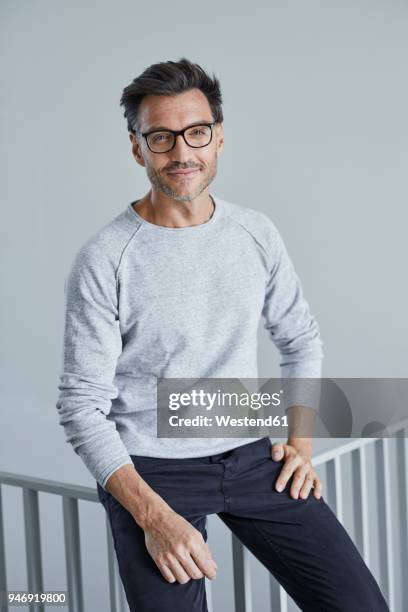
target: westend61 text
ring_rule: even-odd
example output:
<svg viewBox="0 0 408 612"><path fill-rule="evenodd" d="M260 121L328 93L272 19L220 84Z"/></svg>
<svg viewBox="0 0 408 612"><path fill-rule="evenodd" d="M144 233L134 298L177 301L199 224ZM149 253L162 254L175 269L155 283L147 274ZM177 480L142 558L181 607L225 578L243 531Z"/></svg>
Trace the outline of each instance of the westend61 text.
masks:
<svg viewBox="0 0 408 612"><path fill-rule="evenodd" d="M285 415L281 416L275 415L276 416L271 415L267 417L250 417L246 416L241 418L236 418L229 416L220 416L211 417L199 415L191 418L179 417L176 415L172 415L169 419L169 424L173 427L211 427L214 425L218 427L256 427L288 427L287 416Z"/></svg>

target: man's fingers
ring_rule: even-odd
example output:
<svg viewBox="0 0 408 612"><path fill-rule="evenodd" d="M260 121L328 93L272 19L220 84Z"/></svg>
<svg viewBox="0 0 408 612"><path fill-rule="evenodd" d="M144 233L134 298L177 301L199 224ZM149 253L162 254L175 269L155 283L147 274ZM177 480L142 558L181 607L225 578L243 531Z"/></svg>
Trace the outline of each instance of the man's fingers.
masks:
<svg viewBox="0 0 408 612"><path fill-rule="evenodd" d="M310 470L310 466L304 465L298 468L294 473L292 484L290 491L290 494L296 499L298 498L299 492L302 487L306 481L307 476ZM312 478L310 485L314 482Z"/></svg>
<svg viewBox="0 0 408 612"><path fill-rule="evenodd" d="M313 492L314 496L318 499L320 499L322 495L322 484L320 480L319 479L315 479L315 483Z"/></svg>
<svg viewBox="0 0 408 612"><path fill-rule="evenodd" d="M314 479L313 475L307 475L304 481L303 485L300 490L299 495L300 498L305 499L307 498L313 485Z"/></svg>
<svg viewBox="0 0 408 612"><path fill-rule="evenodd" d="M216 575L216 566L215 561L211 558L206 558L204 555L200 557L201 561L196 564L193 557L189 555L184 557L178 557L174 555L169 555L166 561L157 564L162 574L167 581L171 583L176 581L182 584L186 583L191 579L200 579L205 575L209 578L213 579Z"/></svg>
<svg viewBox="0 0 408 612"><path fill-rule="evenodd" d="M206 576L211 579L215 578L216 574L216 564L214 560L204 551L192 551L191 554L195 563L203 573Z"/></svg>
<svg viewBox="0 0 408 612"><path fill-rule="evenodd" d="M191 578L196 579L201 579L204 575L200 569L196 564L190 554L189 554L184 557L178 557L179 562L180 562L184 569Z"/></svg>
<svg viewBox="0 0 408 612"><path fill-rule="evenodd" d="M284 452L283 445L278 443L279 444L273 444L272 447L272 459L276 461L282 459L284 455Z"/></svg>
<svg viewBox="0 0 408 612"><path fill-rule="evenodd" d="M312 487L314 489L313 493L316 498L320 499L322 495L322 486L319 478L309 461L304 462L304 459L297 453L293 457L293 448L289 445L280 443L272 444L272 459L278 461L287 457L275 483L275 489L279 492L284 490L289 480L293 476L293 481L290 490L291 496L296 499L299 497L303 500L307 498Z"/></svg>
<svg viewBox="0 0 408 612"><path fill-rule="evenodd" d="M174 583L176 580L175 576L167 565L163 563L158 563L160 564L157 564L160 571L165 579L170 583Z"/></svg>
<svg viewBox="0 0 408 612"><path fill-rule="evenodd" d="M183 567L176 557L173 556L168 562L172 573L173 573L178 583L184 584L188 582L191 578L184 569Z"/></svg>
<svg viewBox="0 0 408 612"><path fill-rule="evenodd" d="M292 475L294 471L298 466L300 461L300 458L295 457L294 459L286 461L281 471L275 484L276 490L280 492L284 489L288 481Z"/></svg>

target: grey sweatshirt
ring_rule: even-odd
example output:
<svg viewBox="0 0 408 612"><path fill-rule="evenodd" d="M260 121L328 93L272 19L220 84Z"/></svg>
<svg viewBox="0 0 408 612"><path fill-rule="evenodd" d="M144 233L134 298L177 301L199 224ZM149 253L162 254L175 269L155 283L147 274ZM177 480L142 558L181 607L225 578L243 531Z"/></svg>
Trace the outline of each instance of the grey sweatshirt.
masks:
<svg viewBox="0 0 408 612"><path fill-rule="evenodd" d="M278 229L268 216L251 208L229 202L211 194L216 207L212 217L203 224L179 228L170 228L153 224L143 219L130 204L86 241L76 253L65 284L65 320L62 371L56 408L68 442L103 488L111 475L124 464L132 464L131 455L171 458L199 457L222 452L249 442L248 438L157 438L157 377L190 378L257 378L257 333L261 317L281 355L280 366L281 377L316 378L321 376L323 353L318 326L302 293L301 285Z"/></svg>

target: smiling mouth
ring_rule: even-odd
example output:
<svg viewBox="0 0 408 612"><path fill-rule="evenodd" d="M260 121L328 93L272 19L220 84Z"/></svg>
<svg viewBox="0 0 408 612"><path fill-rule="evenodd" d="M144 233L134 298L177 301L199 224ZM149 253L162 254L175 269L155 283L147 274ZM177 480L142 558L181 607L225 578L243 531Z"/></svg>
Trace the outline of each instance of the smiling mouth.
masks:
<svg viewBox="0 0 408 612"><path fill-rule="evenodd" d="M191 168L193 169L189 169L174 171L169 171L168 174L173 177L180 179L187 179L195 176L200 172L200 168Z"/></svg>

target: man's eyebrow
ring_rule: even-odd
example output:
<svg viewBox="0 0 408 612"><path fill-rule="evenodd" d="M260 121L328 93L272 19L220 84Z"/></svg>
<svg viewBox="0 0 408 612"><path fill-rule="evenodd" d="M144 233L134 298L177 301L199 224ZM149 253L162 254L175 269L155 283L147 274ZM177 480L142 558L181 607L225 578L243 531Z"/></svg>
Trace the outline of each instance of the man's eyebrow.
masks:
<svg viewBox="0 0 408 612"><path fill-rule="evenodd" d="M145 130L145 132L156 131L165 130L169 130L171 129L165 126L153 126ZM213 122L210 120L200 120L202 121L197 121L186 126L184 127L193 127L199 125L207 124Z"/></svg>

